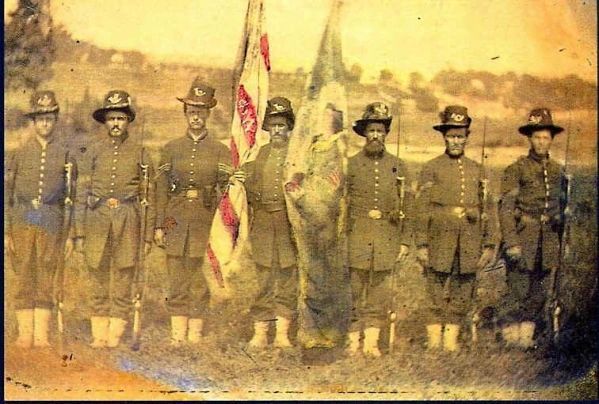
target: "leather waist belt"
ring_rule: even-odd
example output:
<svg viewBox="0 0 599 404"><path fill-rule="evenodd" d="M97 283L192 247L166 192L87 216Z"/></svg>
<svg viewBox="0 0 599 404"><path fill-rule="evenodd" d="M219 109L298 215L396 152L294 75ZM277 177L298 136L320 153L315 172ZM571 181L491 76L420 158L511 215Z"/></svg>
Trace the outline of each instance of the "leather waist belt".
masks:
<svg viewBox="0 0 599 404"><path fill-rule="evenodd" d="M106 206L110 209L118 209L121 205L125 204L129 204L137 201L137 198L127 198L129 199L120 198L122 199L111 197L107 198L102 198L100 203Z"/></svg>
<svg viewBox="0 0 599 404"><path fill-rule="evenodd" d="M184 189L179 192L172 194L173 197L186 199L191 201L199 199L203 196L203 192L199 189L195 188L192 188L188 189Z"/></svg>
<svg viewBox="0 0 599 404"><path fill-rule="evenodd" d="M523 213L520 218L521 221L529 223L536 223L540 222L541 223L548 223L550 220L550 216L544 214L532 215Z"/></svg>
<svg viewBox="0 0 599 404"><path fill-rule="evenodd" d="M466 216L468 209L471 213L473 209L474 210L478 211L478 206L466 206L444 205L432 205L434 210L438 212L442 212L446 214L460 218L462 218ZM470 214L473 215L473 213Z"/></svg>
<svg viewBox="0 0 599 404"><path fill-rule="evenodd" d="M354 206L350 206L349 211L351 217L370 218L368 219L376 220L387 219L390 212L372 208L366 208Z"/></svg>
<svg viewBox="0 0 599 404"><path fill-rule="evenodd" d="M21 198L18 198L18 203L21 205L25 205L29 207L31 207L36 210L42 207L43 206L60 206L60 204L56 202L48 203L49 202L44 202L38 198L37 198L30 200L25 199Z"/></svg>
<svg viewBox="0 0 599 404"><path fill-rule="evenodd" d="M278 201L276 202L269 202L265 203L259 202L254 205L256 210L261 210L269 212L274 212L279 211L286 210L286 205L284 201Z"/></svg>

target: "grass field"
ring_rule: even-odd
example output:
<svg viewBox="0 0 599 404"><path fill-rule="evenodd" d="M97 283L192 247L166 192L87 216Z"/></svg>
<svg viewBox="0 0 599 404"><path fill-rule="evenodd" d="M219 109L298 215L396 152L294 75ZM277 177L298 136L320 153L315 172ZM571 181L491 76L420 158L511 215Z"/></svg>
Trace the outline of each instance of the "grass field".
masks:
<svg viewBox="0 0 599 404"><path fill-rule="evenodd" d="M138 352L130 351L127 346L117 350L97 352L86 346L90 333L88 318L91 313L88 303L89 281L79 255L69 261L67 271L65 311L69 344L64 351L35 355L16 350L10 343L15 338L16 326L12 308L13 272L5 265L5 359L5 372L12 382L4 381L16 397L35 397L36 386L54 397L75 397L77 391L92 398L113 390L115 398L137 388L144 390L153 398L169 397L166 392L189 398L225 397L238 398L325 398L337 393L348 399L370 398L431 399L463 398L528 399L593 398L597 387L595 354L597 350L597 306L593 304L597 295L596 250L597 240L595 170L587 168L575 171L573 234L572 243L574 252L568 263L563 287L565 314L564 343L558 350L525 353L506 349L495 343L492 329L484 330L482 345L471 347L466 340L465 350L456 355L430 354L424 350L424 331L417 311L425 298L423 280L418 267L411 262L401 271L398 293L402 316L398 329L398 344L394 353L376 361L360 358L352 360L342 358L333 364L320 366L303 364L299 351L269 351L259 355L247 353L244 347L251 334L251 323L246 314L252 295L253 273L250 265L234 283L245 287L233 301L213 305L207 327L207 333L201 346L175 349L168 345L168 315L165 304L166 292L165 256L161 250L155 248L148 258L147 291L144 312L144 332L142 349ZM57 388L51 372L41 370L63 362L61 354L73 355L61 371ZM503 278L495 276L489 284L498 299L505 286ZM91 379L97 373L100 381L92 383L76 376L82 368ZM119 383L119 371L131 374L133 378L124 385ZM499 177L499 167L492 167L491 179ZM15 380L30 385L29 389L13 385ZM411 168L418 173L420 163L412 160Z"/></svg>

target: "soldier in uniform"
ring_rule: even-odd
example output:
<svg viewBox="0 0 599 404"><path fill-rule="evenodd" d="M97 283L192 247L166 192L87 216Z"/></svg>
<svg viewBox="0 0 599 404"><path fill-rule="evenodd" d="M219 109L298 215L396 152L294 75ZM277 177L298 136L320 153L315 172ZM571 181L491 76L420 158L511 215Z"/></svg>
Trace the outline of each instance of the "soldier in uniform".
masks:
<svg viewBox="0 0 599 404"><path fill-rule="evenodd" d="M432 307L426 328L429 349L459 350L458 338L466 316L471 311L474 295L474 286L477 272L489 263L493 257L497 234L496 226L488 225L485 230L481 224L481 212L487 212L489 224L496 223L496 212L492 197L487 198L487 205L483 211L479 196L480 164L464 156L464 151L469 137L471 120L464 106L447 106L440 116L442 122L432 127L443 134L446 148L445 153L427 162L422 169L417 198L418 224L415 228L415 241L417 249L417 258L425 269L427 289Z"/></svg>
<svg viewBox="0 0 599 404"><path fill-rule="evenodd" d="M249 343L250 348L261 349L267 347L267 336L270 320L276 318L276 331L274 346L281 348L291 347L288 335L290 323L295 315L297 304L297 253L288 216L284 194L283 171L289 144L289 137L294 126L295 118L290 101L283 97L276 97L268 101L262 128L270 133L270 143L261 148L255 160L246 164L242 169L247 175L246 187L252 214L250 237L252 248L252 258L257 267L259 295L252 308L254 323L254 334Z"/></svg>
<svg viewBox="0 0 599 404"><path fill-rule="evenodd" d="M112 90L106 94L102 107L93 112L93 118L104 125L105 135L97 140L90 152L91 163L89 173L84 174L87 181L78 183L77 203L84 212L84 218L76 221L77 249L83 252L93 286L91 294L93 313L91 317L92 341L91 346L95 348L118 346L129 316L132 303L132 288L142 240L145 253L150 251L155 218L155 197L152 181L148 189L147 233L141 236L140 202L143 188L141 164L147 165L151 176L153 171L151 159L143 150L139 140L130 138L129 124L136 118L129 93L121 90Z"/></svg>
<svg viewBox="0 0 599 404"><path fill-rule="evenodd" d="M349 236L349 261L352 296L352 315L346 351L349 355L355 355L359 351L361 332L364 332L363 353L369 356L379 357L381 353L378 347L378 342L381 328L386 324L391 301L391 273L396 261L403 261L407 256L411 242L410 220L406 220L403 230L399 228L400 218L399 196L397 178L401 176L408 178L407 169L405 163L385 150L385 139L389 132L392 118L386 105L377 101L367 106L362 118L353 123L353 131L367 139L362 151L348 160ZM407 202L403 212L409 212L409 198L405 198Z"/></svg>
<svg viewBox="0 0 599 404"><path fill-rule="evenodd" d="M559 263L560 241L560 228L563 223L563 214L561 206L563 195L561 186L564 174L563 167L557 162L549 157L550 148L554 137L564 129L553 124L550 110L546 108L532 110L527 124L519 128L519 132L529 138L530 150L527 156L523 156L505 169L502 181L499 214L503 237L503 245L509 262L507 277L508 292L502 329L503 338L507 344L531 349L534 344L535 330L543 325L543 310L548 298L550 287L550 272L556 270Z"/></svg>
<svg viewBox="0 0 599 404"><path fill-rule="evenodd" d="M55 128L58 118L59 106L52 91L41 91L33 94L31 101L32 111L26 115L33 121L34 135L20 148L12 156L7 163L5 181L5 202L8 206L6 217L5 244L11 257L16 276L16 300L15 304L18 332L17 346L27 348L32 346L41 347L48 346L49 321L54 298L53 293L54 279L60 254L70 255L73 250L73 243L69 236L70 228L64 228L66 177L67 164L71 164L74 173L74 160L58 138Z"/></svg>
<svg viewBox="0 0 599 404"><path fill-rule="evenodd" d="M167 143L162 152L157 181L157 228L155 232L154 239L158 246L165 248L167 256L168 286L168 299L167 304L171 317L171 343L176 346L187 340L191 343L198 343L202 334L204 319L209 302L209 291L201 269L211 226L217 205L218 193L226 184L228 177L219 173L218 164L231 160L228 148L209 134L206 124L212 108L216 106L215 90L195 78L186 97L177 99L183 103L183 109L188 125L186 133L182 136ZM192 298L191 286L196 276L200 277L198 298Z"/></svg>

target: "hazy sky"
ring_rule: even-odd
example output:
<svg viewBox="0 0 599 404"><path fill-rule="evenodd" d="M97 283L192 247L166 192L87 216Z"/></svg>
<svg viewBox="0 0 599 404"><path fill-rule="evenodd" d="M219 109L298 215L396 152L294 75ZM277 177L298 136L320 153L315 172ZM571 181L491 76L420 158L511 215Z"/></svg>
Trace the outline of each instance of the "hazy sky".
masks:
<svg viewBox="0 0 599 404"><path fill-rule="evenodd" d="M341 23L344 58L345 64L359 63L365 70L365 79L377 77L380 69L389 68L401 77L417 70L429 77L444 68L488 70L497 73L511 71L549 76L561 76L572 73L596 82L596 0L344 0ZM51 0L54 22L63 24L72 33L74 38L92 42L99 46L128 50L140 50L152 58L173 61L232 66L237 50L247 4L247 0ZM267 29L270 38L273 69L294 70L299 66L310 70L329 9L328 0L265 0ZM6 9L13 9L18 0L5 0Z"/></svg>

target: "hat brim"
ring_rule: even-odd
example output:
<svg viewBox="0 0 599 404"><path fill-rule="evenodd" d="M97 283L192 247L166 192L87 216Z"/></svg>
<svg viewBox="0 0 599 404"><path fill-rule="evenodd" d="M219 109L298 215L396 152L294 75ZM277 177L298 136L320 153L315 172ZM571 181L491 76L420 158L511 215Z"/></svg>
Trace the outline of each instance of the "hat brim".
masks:
<svg viewBox="0 0 599 404"><path fill-rule="evenodd" d="M361 119L353 122L352 128L356 134L361 136L365 136L364 134L367 124L372 123L382 123L386 126L386 131L389 132L392 120L393 119Z"/></svg>
<svg viewBox="0 0 599 404"><path fill-rule="evenodd" d="M564 131L564 128L559 126L550 124L551 125L534 125L529 124L522 126L518 129L521 135L529 136L535 131L545 130L549 129L553 136L558 134Z"/></svg>
<svg viewBox="0 0 599 404"><path fill-rule="evenodd" d="M449 129L454 128L469 128L471 123L470 119L467 123L461 124L446 123L442 124L438 124L433 126L433 129L443 133L444 132Z"/></svg>
<svg viewBox="0 0 599 404"><path fill-rule="evenodd" d="M101 108L94 111L92 115L95 120L100 123L105 123L105 115L110 111L118 111L126 113L129 117L130 122L134 121L136 116L135 112L129 107L120 107L118 108Z"/></svg>
<svg viewBox="0 0 599 404"><path fill-rule="evenodd" d="M279 116L283 116L287 118L289 123L289 130L293 130L295 122L295 116L293 112L286 111L284 112L278 112L269 114L264 118L262 126L262 130L267 131L269 130L268 125L268 120L271 118Z"/></svg>
<svg viewBox="0 0 599 404"><path fill-rule="evenodd" d="M50 113L54 113L58 114L59 110L59 109L58 105L57 107L48 109L43 109L26 113L24 115L29 118L32 118L38 115L46 114Z"/></svg>
<svg viewBox="0 0 599 404"><path fill-rule="evenodd" d="M217 105L217 101L214 97L211 101L207 103L186 98L176 97L178 101L179 101L187 105L196 106L201 106L206 107L210 109L216 106Z"/></svg>

